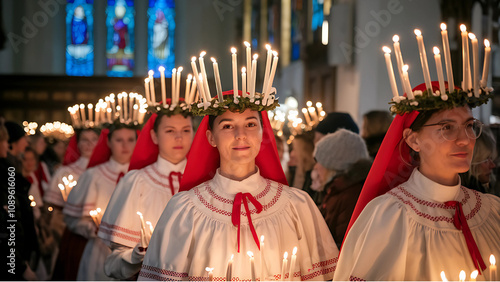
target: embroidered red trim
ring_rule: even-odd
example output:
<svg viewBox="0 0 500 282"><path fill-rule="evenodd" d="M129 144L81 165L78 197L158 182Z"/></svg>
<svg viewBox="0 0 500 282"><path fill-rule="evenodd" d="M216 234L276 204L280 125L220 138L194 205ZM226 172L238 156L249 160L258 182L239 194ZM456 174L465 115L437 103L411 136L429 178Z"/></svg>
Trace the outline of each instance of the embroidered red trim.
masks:
<svg viewBox="0 0 500 282"><path fill-rule="evenodd" d="M110 169L110 165L111 164L107 163L103 165L102 164L102 169L100 170L104 177L105 177L112 182L116 184L119 174L120 173L115 173Z"/></svg>
<svg viewBox="0 0 500 282"><path fill-rule="evenodd" d="M177 272L169 270L167 270L143 264L141 272L142 274L144 269L150 271L158 273L162 275L170 276L175 277L188 277L188 273L182 272Z"/></svg>
<svg viewBox="0 0 500 282"><path fill-rule="evenodd" d="M212 190L210 185L208 183L210 182L206 182L205 185L205 187L208 193L215 199L221 202L228 204L233 205L234 201L230 199L228 199L218 195ZM258 199L259 199L263 197L269 193L271 186L270 180L266 179L266 185L265 189L258 194L253 198Z"/></svg>
<svg viewBox="0 0 500 282"><path fill-rule="evenodd" d="M117 231L108 229L106 228L102 228L102 226L99 227L99 232L105 233L105 234L109 235L109 236L108 240L113 241L111 237L116 237L121 238L125 240L130 241L134 243L136 243L140 242L140 237L138 238L126 235Z"/></svg>
<svg viewBox="0 0 500 282"><path fill-rule="evenodd" d="M129 229L116 225L110 224L106 222L102 221L101 224L102 227L105 227L109 229L114 229L118 231L128 233L132 235L140 236L140 231L136 231Z"/></svg>
<svg viewBox="0 0 500 282"><path fill-rule="evenodd" d="M164 188L167 188L170 192L170 186L169 184L158 181L156 177L151 174L148 170L149 169L145 169L145 172L150 180L155 184L160 186Z"/></svg>
<svg viewBox="0 0 500 282"><path fill-rule="evenodd" d="M350 276L349 279L349 281L367 281L365 280L354 276Z"/></svg>
<svg viewBox="0 0 500 282"><path fill-rule="evenodd" d="M409 192L401 186L400 185L397 189L399 190L407 196L411 198L416 202L419 204L435 208L450 209L452 209L450 207L445 205L445 204L437 202L431 202L418 198ZM464 194L464 198L461 203L464 205L467 203L470 198L470 196L467 190L463 187L461 187L461 191L462 190Z"/></svg>

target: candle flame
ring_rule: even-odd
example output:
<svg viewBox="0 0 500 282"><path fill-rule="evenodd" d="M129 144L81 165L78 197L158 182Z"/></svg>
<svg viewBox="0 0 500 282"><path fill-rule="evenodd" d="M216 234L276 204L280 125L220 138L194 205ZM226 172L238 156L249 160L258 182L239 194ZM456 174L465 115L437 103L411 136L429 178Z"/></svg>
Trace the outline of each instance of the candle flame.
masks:
<svg viewBox="0 0 500 282"><path fill-rule="evenodd" d="M441 23L440 26L441 30L444 31L447 29L447 25L445 23Z"/></svg>
<svg viewBox="0 0 500 282"><path fill-rule="evenodd" d="M414 32L416 36L421 36L421 31L419 29L415 29Z"/></svg>
<svg viewBox="0 0 500 282"><path fill-rule="evenodd" d="M201 73L199 75L199 80L202 81L203 79L203 77Z"/></svg>
<svg viewBox="0 0 500 282"><path fill-rule="evenodd" d="M390 54L391 53L391 49L389 47L385 46L383 46L382 49L386 54Z"/></svg>
<svg viewBox="0 0 500 282"><path fill-rule="evenodd" d="M261 235L260 240L261 243L265 242L264 241L264 235Z"/></svg>
<svg viewBox="0 0 500 282"><path fill-rule="evenodd" d="M80 109L84 109L85 107L86 106L82 103L81 105L80 103Z"/></svg>
<svg viewBox="0 0 500 282"><path fill-rule="evenodd" d="M138 110L138 105L136 104L134 104L133 108L134 110Z"/></svg>
<svg viewBox="0 0 500 282"><path fill-rule="evenodd" d="M177 72L179 73L183 71L183 67L181 66L182 67L178 67Z"/></svg>
<svg viewBox="0 0 500 282"><path fill-rule="evenodd" d="M93 108L93 104L90 103L87 105L88 109L92 109Z"/></svg>
<svg viewBox="0 0 500 282"><path fill-rule="evenodd" d="M33 195L29 195L28 197L30 201L33 201L34 199Z"/></svg>
<svg viewBox="0 0 500 282"><path fill-rule="evenodd" d="M114 99L115 95L116 94L112 93L109 95L110 99ZM151 71L150 70L150 72L151 72Z"/></svg>
<svg viewBox="0 0 500 282"><path fill-rule="evenodd" d="M271 45L270 44L266 44L265 47L268 51L269 50L271 49Z"/></svg>
<svg viewBox="0 0 500 282"><path fill-rule="evenodd" d="M207 267L204 269L208 272L211 272L215 269L213 268Z"/></svg>
<svg viewBox="0 0 500 282"><path fill-rule="evenodd" d="M154 228L151 222L150 221L146 221L146 224L151 228L149 229L154 230Z"/></svg>
<svg viewBox="0 0 500 282"><path fill-rule="evenodd" d="M272 52L274 57L278 57L278 52L276 51L274 51Z"/></svg>
<svg viewBox="0 0 500 282"><path fill-rule="evenodd" d="M192 74L188 74L187 80L191 81L192 79Z"/></svg>
<svg viewBox="0 0 500 282"><path fill-rule="evenodd" d="M491 255L490 256L489 260L491 265L495 265L496 264L496 260L494 255L493 254Z"/></svg>
<svg viewBox="0 0 500 282"><path fill-rule="evenodd" d="M434 46L433 49L434 54L436 55L440 54L440 51L438 47Z"/></svg>
<svg viewBox="0 0 500 282"><path fill-rule="evenodd" d="M466 32L467 30L466 26L463 24L460 25L460 29L462 32Z"/></svg>
<svg viewBox="0 0 500 282"><path fill-rule="evenodd" d="M213 63L216 63L216 59L213 57L210 58Z"/></svg>
<svg viewBox="0 0 500 282"><path fill-rule="evenodd" d="M97 213L100 213L102 211L100 210L102 209L98 208L96 209Z"/></svg>
<svg viewBox="0 0 500 282"><path fill-rule="evenodd" d="M251 47L251 44L249 42L245 41L244 40L244 45L247 47Z"/></svg>
<svg viewBox="0 0 500 282"><path fill-rule="evenodd" d="M165 70L166 69L162 66L161 66L157 69L161 72L164 72Z"/></svg>
<svg viewBox="0 0 500 282"><path fill-rule="evenodd" d="M468 35L471 40L476 39L476 36L472 33L468 33Z"/></svg>
<svg viewBox="0 0 500 282"><path fill-rule="evenodd" d="M236 54L237 49L233 47L231 49L231 53Z"/></svg>
<svg viewBox="0 0 500 282"><path fill-rule="evenodd" d="M288 255L288 252L285 252L283 258L286 259L287 259Z"/></svg>
<svg viewBox="0 0 500 282"><path fill-rule="evenodd" d="M111 108L107 108L107 112L110 113L112 112L112 109Z"/></svg>
<svg viewBox="0 0 500 282"><path fill-rule="evenodd" d="M137 214L142 217L143 215L141 212L137 211Z"/></svg>
<svg viewBox="0 0 500 282"><path fill-rule="evenodd" d="M302 111L304 114L307 113L307 109L305 108L303 108Z"/></svg>
<svg viewBox="0 0 500 282"><path fill-rule="evenodd" d="M248 250L247 254L251 259L254 255L253 252L249 251Z"/></svg>
<svg viewBox="0 0 500 282"><path fill-rule="evenodd" d="M143 81L145 81L145 83L149 83L149 78L147 78ZM109 101L109 99L110 98L106 97L106 101Z"/></svg>
<svg viewBox="0 0 500 282"><path fill-rule="evenodd" d="M466 274L464 270L461 270L459 274L459 279L460 281L464 281L466 277Z"/></svg>
<svg viewBox="0 0 500 282"><path fill-rule="evenodd" d="M409 67L409 66L405 64L402 68L403 72L404 72L408 71Z"/></svg>
<svg viewBox="0 0 500 282"><path fill-rule="evenodd" d="M234 253L233 255L232 253L230 261L231 259L232 261L234 257Z"/></svg>
<svg viewBox="0 0 500 282"><path fill-rule="evenodd" d="M175 73L176 72L176 68L173 68L172 71L172 73Z"/></svg>
<svg viewBox="0 0 500 282"><path fill-rule="evenodd" d="M322 107L322 103L321 102L317 102L316 105L317 108L321 108Z"/></svg>
<svg viewBox="0 0 500 282"><path fill-rule="evenodd" d="M254 54L253 57L254 60L257 60L258 58L258 54Z"/></svg>
<svg viewBox="0 0 500 282"><path fill-rule="evenodd" d="M191 59L192 62L195 62L196 61L196 57L194 55Z"/></svg>
<svg viewBox="0 0 500 282"><path fill-rule="evenodd" d="M294 247L292 254L295 255L296 255L297 251L297 247Z"/></svg>
<svg viewBox="0 0 500 282"><path fill-rule="evenodd" d="M399 36L398 35L394 35L392 39L393 39L393 42L396 42L394 43L399 42Z"/></svg>
<svg viewBox="0 0 500 282"><path fill-rule="evenodd" d="M153 76L154 74L154 70L149 70L148 73L149 76Z"/></svg>
<svg viewBox="0 0 500 282"><path fill-rule="evenodd" d="M49 206L48 209L49 212L52 212L53 211L53 207Z"/></svg>
<svg viewBox="0 0 500 282"><path fill-rule="evenodd" d="M34 201L33 200L30 204L31 207L35 207L36 206L36 202Z"/></svg>
<svg viewBox="0 0 500 282"><path fill-rule="evenodd" d="M476 279L479 273L478 270L474 270L471 274L471 276L470 274L471 279Z"/></svg>
<svg viewBox="0 0 500 282"><path fill-rule="evenodd" d="M200 58L203 58L206 54L205 50L204 52L203 50L200 54Z"/></svg>
<svg viewBox="0 0 500 282"><path fill-rule="evenodd" d="M485 47L490 47L490 45L489 40L485 39L484 42Z"/></svg>
<svg viewBox="0 0 500 282"><path fill-rule="evenodd" d="M312 105L312 101L307 101L306 103L307 107L311 107Z"/></svg>
<svg viewBox="0 0 500 282"><path fill-rule="evenodd" d="M246 73L246 67L242 67L242 73Z"/></svg>
<svg viewBox="0 0 500 282"><path fill-rule="evenodd" d="M446 277L445 272L443 271L441 271L440 275L443 282L447 282L448 280Z"/></svg>

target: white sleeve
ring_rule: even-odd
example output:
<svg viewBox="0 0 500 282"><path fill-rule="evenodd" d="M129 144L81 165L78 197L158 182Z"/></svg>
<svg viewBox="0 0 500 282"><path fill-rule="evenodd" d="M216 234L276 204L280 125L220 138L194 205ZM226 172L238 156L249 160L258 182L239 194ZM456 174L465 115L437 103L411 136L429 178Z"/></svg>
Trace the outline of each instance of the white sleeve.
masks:
<svg viewBox="0 0 500 282"><path fill-rule="evenodd" d="M141 268L142 264L141 262L137 263L132 263L132 257L134 249L129 247L124 246L119 244L111 243L112 252L106 259L104 266L104 270L107 275L114 278L123 280L127 280L137 274L138 274Z"/></svg>

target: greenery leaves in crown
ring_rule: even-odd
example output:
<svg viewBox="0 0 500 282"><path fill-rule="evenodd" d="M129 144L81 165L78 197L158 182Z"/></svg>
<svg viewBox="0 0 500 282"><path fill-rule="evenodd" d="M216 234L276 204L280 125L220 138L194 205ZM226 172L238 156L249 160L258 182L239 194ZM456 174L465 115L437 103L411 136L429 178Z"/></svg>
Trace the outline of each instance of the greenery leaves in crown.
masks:
<svg viewBox="0 0 500 282"><path fill-rule="evenodd" d="M165 115L169 117L180 114L184 117L192 116L193 115L190 110L190 106L183 101L178 102L180 103L173 106L174 105L169 105L169 107L163 107L163 105L150 106L147 108L148 112L156 113Z"/></svg>
<svg viewBox="0 0 500 282"><path fill-rule="evenodd" d="M117 118L111 123L103 123L102 128L106 128L110 130L110 132L116 130L125 128L126 129L140 130L142 127L142 123L141 125L138 121L134 121L122 122L124 121L119 119L121 118Z"/></svg>
<svg viewBox="0 0 500 282"><path fill-rule="evenodd" d="M456 89L451 93L447 91L445 95L436 95L436 93L431 93L427 90L423 91L418 90L413 92L415 97L414 99L410 100L405 97L395 97L388 103L391 104L390 110L392 114L400 114L400 115L414 111L425 111L443 109L451 109L467 105L472 108L485 104L493 97L492 88L488 87L486 88L481 88L478 98L474 95L472 89L467 92L459 89Z"/></svg>
<svg viewBox="0 0 500 282"><path fill-rule="evenodd" d="M249 96L243 97L241 96L237 96L237 102L232 94L223 96L224 98L222 102L215 98L210 101L210 105L207 106L202 103L193 103L191 107L191 112L196 116L201 116L210 115L217 116L221 115L228 110L232 112L243 112L248 109L255 111L269 111L274 109L279 106L278 98L275 98L275 93L271 93L268 97L268 104L264 105L263 101L264 97L259 93L255 93L254 99Z"/></svg>

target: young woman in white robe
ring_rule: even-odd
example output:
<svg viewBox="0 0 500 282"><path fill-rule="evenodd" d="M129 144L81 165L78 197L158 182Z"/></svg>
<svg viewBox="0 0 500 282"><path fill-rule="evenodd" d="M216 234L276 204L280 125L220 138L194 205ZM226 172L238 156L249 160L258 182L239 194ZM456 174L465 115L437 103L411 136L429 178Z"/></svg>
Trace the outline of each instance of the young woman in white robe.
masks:
<svg viewBox="0 0 500 282"><path fill-rule="evenodd" d="M109 155L109 160L93 167L84 172L80 178L77 186L73 188L69 196L63 212L65 216L65 221L69 230L88 239L88 240L81 258L77 276L77 280L111 280L104 272L104 261L111 251L97 236L97 231L98 227L94 222L90 215L90 211L99 208L101 209L101 216L105 211L109 200L119 178L127 172L131 156L136 142L137 136L136 130L125 126L122 124L114 124L108 133L102 136L107 142L108 150L99 151L97 146L94 154L99 154L101 158L105 160Z"/></svg>
<svg viewBox="0 0 500 282"><path fill-rule="evenodd" d="M381 146L364 186L351 221L351 227L344 240L334 279L339 281L352 280L442 280L441 271L451 280L458 280L460 271L464 270L468 277L475 269L482 273L478 280L490 280L489 258L492 253L496 258L500 258L500 199L496 196L480 193L462 186L458 174L469 170L475 142L480 133L481 123L473 118L470 106L465 104L454 108L414 111L396 116ZM422 85L415 90L423 90ZM435 92L438 88L434 82Z"/></svg>
<svg viewBox="0 0 500 282"><path fill-rule="evenodd" d="M141 220L137 213L141 212L145 221L150 221L154 227L168 202L179 190L181 178L186 165L186 155L189 150L194 136L193 132L192 117L180 114L170 115L160 112L160 114L153 114L144 127L139 137L131 162L130 170L118 184L110 200L99 229L98 236L111 246L112 252L107 258L104 265L105 272L108 276L119 279L129 279L139 273L147 244L143 245L141 241ZM150 226L146 226L148 231Z"/></svg>
<svg viewBox="0 0 500 282"><path fill-rule="evenodd" d="M285 177L280 165L273 134L266 112L259 112L248 109L241 112L226 111L218 116L205 117L197 131L188 160L186 171L181 184L181 190L190 190L178 194L171 199L159 220L152 237L139 276L139 280L197 280L208 279L206 267L212 268L213 280L277 280L281 279L304 280L327 280L332 278L337 259L338 249L318 209L307 193L287 186ZM284 252L289 252L290 263L282 267ZM253 252L253 265L249 260L248 251ZM297 247L297 253L291 258L294 247ZM232 267L227 272L230 259ZM232 96L232 90L224 93Z"/></svg>

